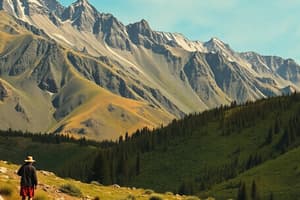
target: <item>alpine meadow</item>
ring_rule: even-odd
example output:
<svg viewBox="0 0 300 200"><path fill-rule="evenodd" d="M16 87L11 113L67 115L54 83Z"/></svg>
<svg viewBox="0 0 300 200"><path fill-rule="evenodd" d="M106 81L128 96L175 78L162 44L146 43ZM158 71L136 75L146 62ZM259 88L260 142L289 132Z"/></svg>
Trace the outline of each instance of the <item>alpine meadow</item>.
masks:
<svg viewBox="0 0 300 200"><path fill-rule="evenodd" d="M300 93L300 65L294 59L263 55L253 51L239 52L215 36L205 42L190 39L181 33L155 31L145 19L125 25L113 15L98 11L98 4L106 4L104 0L93 5L87 0L78 0L67 7L65 1L47 0L0 0L0 199L18 199L19 179L15 172L26 156L34 156L39 180L35 200L61 199L118 200L195 200L199 199L274 200L296 200L300 198ZM122 9L127 9L133 2L129 0ZM155 1L143 5L159 4ZM181 3L174 2L173 8ZM193 4L191 0L187 0L187 4Z"/></svg>

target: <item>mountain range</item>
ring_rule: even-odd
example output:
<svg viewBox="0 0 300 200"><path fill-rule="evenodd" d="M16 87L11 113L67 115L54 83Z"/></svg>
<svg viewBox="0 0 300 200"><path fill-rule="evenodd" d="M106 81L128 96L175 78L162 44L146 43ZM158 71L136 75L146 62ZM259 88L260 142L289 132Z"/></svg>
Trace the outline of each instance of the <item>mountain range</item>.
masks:
<svg viewBox="0 0 300 200"><path fill-rule="evenodd" d="M17 129L35 132L49 132L79 135L100 140L117 138L122 134L147 126L151 128L165 124L176 118L180 118L186 114L205 110L225 104L229 104L234 101L238 103L295 92L300 89L300 66L294 60L273 56L264 56L254 52L236 52L227 44L217 38L213 38L206 42L192 41L181 34L154 31L145 19L126 26L112 15L100 12L86 0L78 0L66 8L55 0L0 0L0 50L0 129Z"/></svg>

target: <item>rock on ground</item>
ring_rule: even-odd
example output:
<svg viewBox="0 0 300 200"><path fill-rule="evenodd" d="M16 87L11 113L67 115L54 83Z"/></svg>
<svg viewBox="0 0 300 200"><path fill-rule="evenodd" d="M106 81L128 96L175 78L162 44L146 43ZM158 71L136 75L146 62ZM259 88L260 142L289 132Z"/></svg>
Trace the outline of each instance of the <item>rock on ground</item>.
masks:
<svg viewBox="0 0 300 200"><path fill-rule="evenodd" d="M7 172L7 168L3 167L0 167L0 173L2 173L6 174Z"/></svg>

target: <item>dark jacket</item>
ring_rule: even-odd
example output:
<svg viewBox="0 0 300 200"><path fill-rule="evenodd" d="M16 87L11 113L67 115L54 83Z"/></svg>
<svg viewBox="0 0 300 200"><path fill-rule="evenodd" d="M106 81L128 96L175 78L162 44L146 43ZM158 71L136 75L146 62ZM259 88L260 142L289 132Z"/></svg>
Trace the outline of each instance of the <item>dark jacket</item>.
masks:
<svg viewBox="0 0 300 200"><path fill-rule="evenodd" d="M36 171L35 167L30 163L25 163L25 164L21 166L17 173L20 177L21 175L21 187L32 187L37 186L38 182L37 178Z"/></svg>

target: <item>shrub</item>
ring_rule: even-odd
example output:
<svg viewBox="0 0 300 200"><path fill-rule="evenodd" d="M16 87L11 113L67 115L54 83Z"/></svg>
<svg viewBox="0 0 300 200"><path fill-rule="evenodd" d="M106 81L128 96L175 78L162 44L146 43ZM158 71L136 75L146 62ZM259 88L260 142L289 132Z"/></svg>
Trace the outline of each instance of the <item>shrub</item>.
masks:
<svg viewBox="0 0 300 200"><path fill-rule="evenodd" d="M149 189L148 189L144 191L144 194L150 195L154 193L154 191Z"/></svg>
<svg viewBox="0 0 300 200"><path fill-rule="evenodd" d="M4 185L0 186L0 195L7 196L11 196L13 192L13 187L8 185Z"/></svg>
<svg viewBox="0 0 300 200"><path fill-rule="evenodd" d="M157 195L153 195L148 199L151 200L163 200L163 198L161 196Z"/></svg>
<svg viewBox="0 0 300 200"><path fill-rule="evenodd" d="M64 193L71 195L71 196L80 197L82 196L82 192L74 185L70 184L65 184L61 186L60 186L59 190Z"/></svg>
<svg viewBox="0 0 300 200"><path fill-rule="evenodd" d="M99 186L104 186L102 184L96 181L91 181L91 184Z"/></svg>

